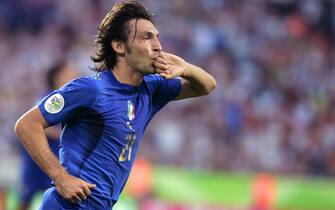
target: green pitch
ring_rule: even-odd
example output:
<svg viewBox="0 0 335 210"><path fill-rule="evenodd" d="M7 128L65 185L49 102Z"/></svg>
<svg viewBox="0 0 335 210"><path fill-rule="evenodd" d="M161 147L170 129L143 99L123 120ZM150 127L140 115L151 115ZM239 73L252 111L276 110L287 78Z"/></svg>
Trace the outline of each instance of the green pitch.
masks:
<svg viewBox="0 0 335 210"><path fill-rule="evenodd" d="M194 172L169 168L156 168L154 179L154 190L158 196L167 201L185 203L194 203L194 202L215 204L225 206L245 207L249 205L252 199L250 186L252 181L252 175L242 174L233 174L221 173L215 174L200 172ZM276 177L277 181L277 196L276 209L312 210L328 210L335 209L335 179L304 178L286 177Z"/></svg>

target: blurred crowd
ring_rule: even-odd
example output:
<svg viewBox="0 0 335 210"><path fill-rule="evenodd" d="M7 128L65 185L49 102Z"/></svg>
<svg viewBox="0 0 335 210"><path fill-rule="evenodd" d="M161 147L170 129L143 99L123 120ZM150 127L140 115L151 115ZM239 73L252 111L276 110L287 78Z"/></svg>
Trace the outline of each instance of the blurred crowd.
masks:
<svg viewBox="0 0 335 210"><path fill-rule="evenodd" d="M204 170L263 171L278 173L323 175L335 175L335 93L334 36L335 4L330 0L267 0L174 0L168 1L142 0L141 2L155 14L156 25L160 33L163 50L177 54L192 63L199 65L215 76L218 84L216 90L209 96L172 103L155 117L142 141L139 153L155 163L174 165ZM94 54L95 48L93 41L100 21L115 1L91 0L12 0L0 2L0 60L0 162L18 155L15 148L18 143L13 134L13 126L17 118L35 103L35 99L45 88L44 78L47 68L62 59L74 64L81 74L94 74L89 68L95 66L88 57Z"/></svg>

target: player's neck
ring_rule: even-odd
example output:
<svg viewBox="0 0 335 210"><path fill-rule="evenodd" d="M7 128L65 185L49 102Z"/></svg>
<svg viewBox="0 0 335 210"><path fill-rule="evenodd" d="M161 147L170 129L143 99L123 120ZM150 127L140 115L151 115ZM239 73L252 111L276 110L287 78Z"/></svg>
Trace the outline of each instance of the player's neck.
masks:
<svg viewBox="0 0 335 210"><path fill-rule="evenodd" d="M131 68L130 66L123 62L118 62L115 66L112 71L116 79L121 83L122 83L134 86L138 86L142 83L143 79L143 74Z"/></svg>

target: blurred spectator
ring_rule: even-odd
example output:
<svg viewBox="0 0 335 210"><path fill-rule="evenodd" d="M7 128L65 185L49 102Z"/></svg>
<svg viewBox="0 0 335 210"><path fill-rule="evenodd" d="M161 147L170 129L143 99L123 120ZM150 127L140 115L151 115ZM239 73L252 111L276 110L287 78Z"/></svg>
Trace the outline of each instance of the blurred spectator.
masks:
<svg viewBox="0 0 335 210"><path fill-rule="evenodd" d="M155 119L148 131L140 152L154 163L166 163L198 168L206 168L214 170L250 170L286 173L325 175L335 175L334 151L335 147L335 106L334 23L335 5L333 1L327 0L314 1L310 0L295 1L291 0L195 0L191 2L184 0L163 1L141 0L144 4L156 13L160 13L156 23L162 35L161 40L164 49L178 54L193 61L215 75L218 85L215 93L210 96L191 103L185 101L172 104ZM32 0L23 2L17 0L0 2L0 13L4 18L0 23L0 107L0 155L0 160L13 156L10 138L14 121L21 113L29 107L37 91L43 88L42 82L44 71L59 59L71 60L84 74L89 72L91 49L98 22L115 1L87 0L50 0L46 1ZM184 130L184 124L192 125L192 129ZM171 135L169 140L166 135L167 131ZM201 156L194 151L200 150ZM172 159L165 158L172 154ZM154 155L160 153L167 155Z"/></svg>

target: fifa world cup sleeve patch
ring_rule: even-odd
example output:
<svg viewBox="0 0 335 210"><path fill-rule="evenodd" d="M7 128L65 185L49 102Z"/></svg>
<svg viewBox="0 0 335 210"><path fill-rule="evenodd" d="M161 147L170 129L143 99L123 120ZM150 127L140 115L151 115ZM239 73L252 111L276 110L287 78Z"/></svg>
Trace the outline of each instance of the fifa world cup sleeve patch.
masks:
<svg viewBox="0 0 335 210"><path fill-rule="evenodd" d="M64 99L62 95L58 93L51 95L45 102L44 107L47 112L53 114L59 113L64 107L64 103L65 103Z"/></svg>

